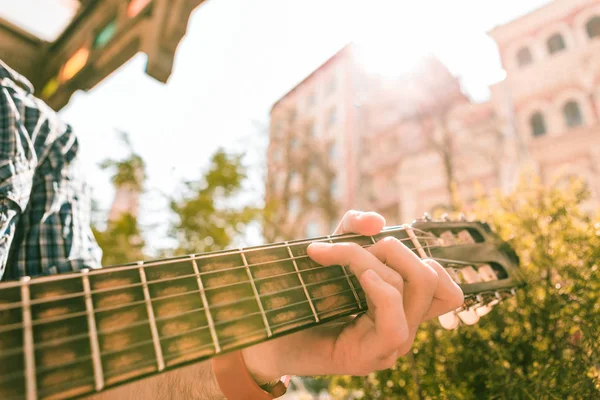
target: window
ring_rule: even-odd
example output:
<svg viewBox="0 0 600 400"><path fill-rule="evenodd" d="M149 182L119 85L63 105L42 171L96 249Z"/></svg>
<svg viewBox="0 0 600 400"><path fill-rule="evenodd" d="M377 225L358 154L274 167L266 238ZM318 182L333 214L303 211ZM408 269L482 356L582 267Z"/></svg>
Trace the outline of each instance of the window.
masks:
<svg viewBox="0 0 600 400"><path fill-rule="evenodd" d="M563 37L559 34L558 33L553 35L547 40L547 47L549 54L553 54L561 51L565 49L566 47Z"/></svg>
<svg viewBox="0 0 600 400"><path fill-rule="evenodd" d="M336 123L337 117L337 112L336 108L334 108L329 112L328 119L328 126L332 126Z"/></svg>
<svg viewBox="0 0 600 400"><path fill-rule="evenodd" d="M338 191L337 178L333 178L330 183L330 194L331 198L337 198L338 196Z"/></svg>
<svg viewBox="0 0 600 400"><path fill-rule="evenodd" d="M309 221L306 227L305 231L305 235L307 238L311 238L316 237L319 235L319 227L317 222L313 221Z"/></svg>
<svg viewBox="0 0 600 400"><path fill-rule="evenodd" d="M308 135L311 137L316 137L317 135L317 133L316 124L312 123L308 125Z"/></svg>
<svg viewBox="0 0 600 400"><path fill-rule="evenodd" d="M520 49L517 54L517 61L519 66L522 67L531 64L533 60L532 55L529 49L530 48L525 47L521 49Z"/></svg>
<svg viewBox="0 0 600 400"><path fill-rule="evenodd" d="M300 207L300 202L298 198L297 197L293 197L288 200L288 211L291 216L295 216L298 215Z"/></svg>
<svg viewBox="0 0 600 400"><path fill-rule="evenodd" d="M289 172L288 180L289 178L289 185L291 186L298 185L299 183L300 177L299 173L293 170Z"/></svg>
<svg viewBox="0 0 600 400"><path fill-rule="evenodd" d="M580 108L577 102L572 100L566 103L563 109L563 113L565 120L566 125L571 128L583 125L583 119Z"/></svg>
<svg viewBox="0 0 600 400"><path fill-rule="evenodd" d="M533 137L534 136L541 136L545 134L546 134L546 126L544 117L542 113L540 112L536 112L531 116L530 121L530 125Z"/></svg>
<svg viewBox="0 0 600 400"><path fill-rule="evenodd" d="M295 149L298 147L298 141L296 137L292 137L291 139L290 137L290 149L294 150Z"/></svg>
<svg viewBox="0 0 600 400"><path fill-rule="evenodd" d="M333 76L330 81L328 87L328 94L331 94L335 92L337 88L337 80L335 76Z"/></svg>
<svg viewBox="0 0 600 400"><path fill-rule="evenodd" d="M589 39L590 38L600 37L600 16L596 16L592 18L591 18L586 25L586 28Z"/></svg>
<svg viewBox="0 0 600 400"><path fill-rule="evenodd" d="M312 189L308 192L307 197L308 201L314 204L318 202L319 196L318 197L318 192L316 189Z"/></svg>
<svg viewBox="0 0 600 400"><path fill-rule="evenodd" d="M315 105L316 101L316 96L314 92L313 92L309 95L308 99L307 104L308 102L308 107L311 108Z"/></svg>
<svg viewBox="0 0 600 400"><path fill-rule="evenodd" d="M337 158L337 144L335 143L331 143L329 146L328 152L329 154L329 158L332 160Z"/></svg>

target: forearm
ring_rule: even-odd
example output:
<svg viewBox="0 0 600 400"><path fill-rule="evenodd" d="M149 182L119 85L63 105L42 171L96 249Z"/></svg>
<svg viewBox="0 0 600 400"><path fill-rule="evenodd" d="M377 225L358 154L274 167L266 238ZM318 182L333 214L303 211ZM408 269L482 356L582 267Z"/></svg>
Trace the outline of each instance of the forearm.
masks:
<svg viewBox="0 0 600 400"><path fill-rule="evenodd" d="M225 400L218 386L209 361L200 363L167 372L151 378L145 379L95 395L89 397L90 400L136 399L150 400L154 399L167 400L171 399L184 400Z"/></svg>

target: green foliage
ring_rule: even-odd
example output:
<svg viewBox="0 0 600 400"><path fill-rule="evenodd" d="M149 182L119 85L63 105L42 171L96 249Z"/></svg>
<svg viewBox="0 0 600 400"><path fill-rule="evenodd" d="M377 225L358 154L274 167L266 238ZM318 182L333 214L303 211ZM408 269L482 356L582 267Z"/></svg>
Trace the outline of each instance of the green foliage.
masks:
<svg viewBox="0 0 600 400"><path fill-rule="evenodd" d="M119 132L121 140L130 153L126 158L120 160L110 159L103 160L100 164L100 168L115 171L111 179L116 188L128 186L134 190L139 191L143 191L143 184L145 180L145 164L141 156L134 152L128 135L126 132Z"/></svg>
<svg viewBox="0 0 600 400"><path fill-rule="evenodd" d="M107 229L103 231L93 228L94 235L103 252L102 265L107 266L121 264L142 260L144 259L143 249L144 244L139 231L136 218L129 213L125 213L120 216L118 220L109 223Z"/></svg>
<svg viewBox="0 0 600 400"><path fill-rule="evenodd" d="M395 368L374 373L367 377L337 377L332 379L331 392L335 398L394 399L400 398L421 399L583 399L600 398L600 348L598 331L600 326L600 224L582 211L580 205L589 196L581 182L571 182L567 188L556 185L551 188L544 187L535 178L525 177L512 195L497 194L488 199L482 199L477 206L478 217L492 223L499 234L513 245L520 257L522 271L528 286L517 291L517 296L498 305L475 326L462 326L454 331L445 331L435 322L426 323L419 332L412 353L398 361Z"/></svg>
<svg viewBox="0 0 600 400"><path fill-rule="evenodd" d="M172 199L170 207L177 217L177 221L171 225L171 234L180 242L175 254L183 254L198 253L223 249L230 245L236 236L242 233L250 222L256 219L258 211L253 208L235 204L236 197L240 194L246 175L242 161L242 155L229 155L223 150L219 150L212 156L207 173L199 180L187 183L184 193L180 199Z"/></svg>

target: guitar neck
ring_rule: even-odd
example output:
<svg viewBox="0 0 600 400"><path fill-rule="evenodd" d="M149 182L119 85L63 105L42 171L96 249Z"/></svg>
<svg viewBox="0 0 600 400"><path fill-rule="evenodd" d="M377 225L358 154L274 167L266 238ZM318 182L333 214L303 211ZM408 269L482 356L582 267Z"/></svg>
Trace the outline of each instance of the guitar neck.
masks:
<svg viewBox="0 0 600 400"><path fill-rule="evenodd" d="M214 356L365 310L365 296L356 278L343 266L319 266L306 255L307 246L314 241L350 241L366 247L386 236L395 236L422 257L426 243L405 226L389 229L373 237L353 235L335 236L155 261L145 262L90 271L0 284L0 398L38 398L59 399L77 397Z"/></svg>

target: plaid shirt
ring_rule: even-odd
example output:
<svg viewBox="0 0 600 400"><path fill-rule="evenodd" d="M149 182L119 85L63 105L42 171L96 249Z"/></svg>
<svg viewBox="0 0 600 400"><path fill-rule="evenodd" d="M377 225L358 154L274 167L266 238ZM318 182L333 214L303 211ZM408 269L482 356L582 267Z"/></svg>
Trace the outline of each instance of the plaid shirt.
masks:
<svg viewBox="0 0 600 400"><path fill-rule="evenodd" d="M90 226L91 205L88 188L80 173L81 169L78 162L78 141L70 126L62 122L56 113L42 101L34 97L31 83L0 60L0 280L16 279L20 277L50 274L100 267L101 251L94 238Z"/></svg>

